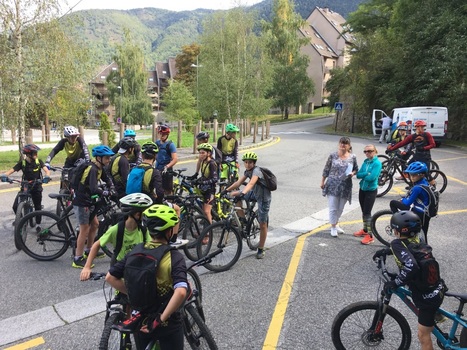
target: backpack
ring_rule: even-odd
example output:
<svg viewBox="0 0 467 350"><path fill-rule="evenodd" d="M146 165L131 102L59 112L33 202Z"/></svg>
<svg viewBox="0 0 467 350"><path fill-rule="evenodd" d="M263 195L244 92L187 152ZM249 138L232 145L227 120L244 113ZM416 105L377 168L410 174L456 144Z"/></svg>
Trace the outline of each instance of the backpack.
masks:
<svg viewBox="0 0 467 350"><path fill-rule="evenodd" d="M263 179L264 183L259 183L270 191L275 191L277 188L277 179L275 175L267 168L262 167L258 167L261 171L263 175Z"/></svg>
<svg viewBox="0 0 467 350"><path fill-rule="evenodd" d="M138 193L142 193L143 187L143 183L145 174L149 169L153 169L153 167L148 165L149 166L138 165L131 170L128 176L126 188L126 194Z"/></svg>
<svg viewBox="0 0 467 350"><path fill-rule="evenodd" d="M424 213L431 218L437 215L439 207L439 195L440 197L439 191L438 191L430 186L424 185L418 185L428 194L429 198L429 202L428 206L425 206L421 200L417 200L418 203L424 206Z"/></svg>
<svg viewBox="0 0 467 350"><path fill-rule="evenodd" d="M407 247L414 257L419 267L419 271L415 277L414 284L417 289L421 291L426 291L437 287L441 279L440 274L439 264L433 256L432 252L432 248L428 244L422 243L416 244L409 244Z"/></svg>
<svg viewBox="0 0 467 350"><path fill-rule="evenodd" d="M69 170L69 172L68 177L70 182L70 186L73 190L78 191L80 182L81 182L84 171L90 166L92 166L92 162L84 160L85 159L81 159L76 162L74 167Z"/></svg>
<svg viewBox="0 0 467 350"><path fill-rule="evenodd" d="M148 311L157 312L167 298L160 296L157 291L157 281L156 276L159 263L165 254L170 250L175 249L169 245L162 245L153 249L146 249L143 242L136 246L127 256L124 271L124 280L129 300L133 309L140 311Z"/></svg>
<svg viewBox="0 0 467 350"><path fill-rule="evenodd" d="M110 163L108 167L108 172L114 183L122 183L122 181L121 177L119 173L119 169L118 165L120 160L121 154L119 153L112 157L112 158Z"/></svg>
<svg viewBox="0 0 467 350"><path fill-rule="evenodd" d="M111 266L112 266L117 262L117 258L122 248L123 244L124 237L125 223L127 216L123 216L118 222L118 225L116 239L116 243L113 252L111 260ZM143 238L142 242L146 244L146 239L147 227L143 226L138 227L140 228L141 232L142 232Z"/></svg>
<svg viewBox="0 0 467 350"><path fill-rule="evenodd" d="M212 152L214 156L213 159L216 163L218 167L218 169L221 169L222 163L222 153L218 148L213 146L213 152Z"/></svg>
<svg viewBox="0 0 467 350"><path fill-rule="evenodd" d="M168 140L166 144L165 145L165 149L167 153L168 156L171 156L170 145L173 143L172 140ZM159 140L157 140L156 143L160 150L161 146L161 141Z"/></svg>

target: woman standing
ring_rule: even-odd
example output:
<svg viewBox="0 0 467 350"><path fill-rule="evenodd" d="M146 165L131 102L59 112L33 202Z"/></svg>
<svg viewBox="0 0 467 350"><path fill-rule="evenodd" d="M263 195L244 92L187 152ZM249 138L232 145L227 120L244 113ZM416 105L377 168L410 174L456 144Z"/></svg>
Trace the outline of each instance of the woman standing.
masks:
<svg viewBox="0 0 467 350"><path fill-rule="evenodd" d="M323 196L328 196L329 215L329 219L331 226L331 236L337 237L339 233L345 233L338 225L339 219L342 214L345 204L348 200L351 204L352 188L352 177L357 173L358 169L357 161L355 155L351 153L351 143L349 137L341 137L338 146L338 151L330 154L323 171L321 185L323 192Z"/></svg>
<svg viewBox="0 0 467 350"><path fill-rule="evenodd" d="M371 220L371 212L375 202L377 193L379 176L383 166L377 156L377 151L374 145L369 144L365 147L364 151L366 158L364 161L357 174L357 178L360 179L359 201L362 212L363 228L353 234L356 237L363 237L361 243L366 245L375 242L371 232L370 222Z"/></svg>

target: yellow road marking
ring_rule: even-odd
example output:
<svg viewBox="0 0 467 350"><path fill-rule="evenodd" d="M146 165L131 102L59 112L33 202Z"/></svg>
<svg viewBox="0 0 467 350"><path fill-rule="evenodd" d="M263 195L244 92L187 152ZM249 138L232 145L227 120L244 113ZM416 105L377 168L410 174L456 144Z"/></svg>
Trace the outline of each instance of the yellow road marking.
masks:
<svg viewBox="0 0 467 350"><path fill-rule="evenodd" d="M456 178L449 176L445 176L450 180L456 182L457 182L463 185L467 185L467 182L465 182Z"/></svg>
<svg viewBox="0 0 467 350"><path fill-rule="evenodd" d="M437 163L447 161L449 161L463 159L467 158L467 156L460 156L462 157L449 158L441 159L437 159L436 161Z"/></svg>
<svg viewBox="0 0 467 350"><path fill-rule="evenodd" d="M28 349L41 345L45 343L45 340L41 337L39 337L23 343L15 345L11 347L6 348L3 350L24 350Z"/></svg>

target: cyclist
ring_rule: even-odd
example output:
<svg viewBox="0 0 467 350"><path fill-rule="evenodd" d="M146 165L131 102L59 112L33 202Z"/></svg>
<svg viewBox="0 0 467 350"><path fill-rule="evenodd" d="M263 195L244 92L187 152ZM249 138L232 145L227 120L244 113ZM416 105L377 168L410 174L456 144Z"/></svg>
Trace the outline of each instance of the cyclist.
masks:
<svg viewBox="0 0 467 350"><path fill-rule="evenodd" d="M435 286L428 289L421 290L417 282L420 279L421 269L413 253L412 246L420 244L418 236L421 226L420 218L411 211L401 211L394 214L391 219L391 227L397 239L392 240L390 247L378 251L374 254L373 259L388 255L394 255L395 260L399 268L399 273L394 280L385 283L384 287L385 291L389 292L400 286L407 285L412 293L412 298L414 303L418 309L418 336L422 350L432 350L433 346L431 338L431 332L434 328L437 311L443 300L445 288L443 280L438 277L438 281Z"/></svg>
<svg viewBox="0 0 467 350"><path fill-rule="evenodd" d="M152 339L159 339L160 350L183 350L184 342L183 327L180 315L178 310L186 299L188 286L185 260L183 255L176 250L170 250L161 260L157 267L157 296L164 300L168 300L165 307L161 313L154 316L148 316L147 323L135 335L136 344L138 349L144 349ZM144 249L154 249L170 242L174 232L174 226L178 223L179 218L173 209L164 205L154 205L143 212L143 221L153 239L144 245ZM127 289L123 278L125 269L126 257L111 267L106 277L106 281L113 287L123 293L127 294ZM136 313L133 317L123 323L122 327L130 327L139 321L143 315ZM142 283L139 288L146 288Z"/></svg>
<svg viewBox="0 0 467 350"><path fill-rule="evenodd" d="M135 141L135 145L133 151L129 156L128 158L129 162L132 167L138 165L142 162L141 150L141 146L136 142L136 134L134 130L130 129L126 129L124 132L122 140L113 147L112 150L116 155L121 147L121 141L125 138L131 138Z"/></svg>
<svg viewBox="0 0 467 350"><path fill-rule="evenodd" d="M426 121L422 120L418 120L414 123L415 129L415 133L409 135L403 140L393 145L388 146L388 151L393 151L411 143L415 152L412 158L408 163L412 163L417 161L422 162L426 164L428 169L430 167L431 155L430 149L436 147L435 141L432 136L429 132L425 132Z"/></svg>
<svg viewBox="0 0 467 350"><path fill-rule="evenodd" d="M119 200L122 212L125 214L121 219L124 223L123 237L120 238L121 240L119 251L114 251L113 262L121 261L137 244L151 241L147 230L142 230L142 212L151 206L153 202L149 196L141 193L135 193L127 195ZM89 254L85 265L80 274L80 281L88 280L90 276L93 261L97 254L101 246L104 246L109 243L116 249L118 240L120 222L109 228L93 245Z"/></svg>
<svg viewBox="0 0 467 350"><path fill-rule="evenodd" d="M430 199L429 195L425 190L421 188L421 185L430 186L425 177L427 173L428 169L425 163L419 162L414 162L409 165L405 171L410 177L410 179L414 186L410 190L407 197L403 198L400 200L391 200L390 205L391 211L395 213L400 210L411 210L418 215L421 221L424 234L425 243L428 243L427 238L430 218L426 213L424 209L428 207Z"/></svg>
<svg viewBox="0 0 467 350"><path fill-rule="evenodd" d="M126 186L128 175L130 171L130 163L129 159L132 154L137 143L133 138L129 137L124 137L119 143L119 147L118 152L112 159L109 166L110 174L114 183L118 198L123 198L126 194Z"/></svg>
<svg viewBox="0 0 467 350"><path fill-rule="evenodd" d="M50 164L55 155L64 149L66 153L66 158L64 166L66 168L70 168L74 167L77 160L81 158L88 162L90 161L90 157L88 149L84 139L80 137L80 132L73 126L64 126L64 136L50 152L46 159L45 165L50 169Z"/></svg>
<svg viewBox="0 0 467 350"><path fill-rule="evenodd" d="M72 202L79 225L80 229L77 241L76 254L71 265L76 268L83 268L86 263L86 258L89 254L92 245L99 225L96 214L97 209L93 196L109 196L113 190L113 185L111 180L103 169L110 163L111 158L114 154L108 146L100 145L92 148L92 154L94 160L84 171L81 177L78 189ZM103 190L98 187L98 183L101 179L107 183L109 190ZM97 257L103 257L105 253L101 252ZM87 247L85 250L85 244Z"/></svg>
<svg viewBox="0 0 467 350"><path fill-rule="evenodd" d="M211 215L212 203L216 190L216 184L218 181L218 169L215 160L211 158L213 147L208 143L203 143L198 145L197 149L199 153L199 162L201 162L200 170L201 172L201 177L195 181L203 195L204 199L203 206L203 210L206 216L210 223L212 223L212 213Z"/></svg>
<svg viewBox="0 0 467 350"><path fill-rule="evenodd" d="M208 144L210 136L208 132L203 131L199 133L196 135L197 145L206 144ZM212 150L211 159L216 160L216 164L218 158L222 159L222 155L220 151L220 150L215 147L212 146ZM198 157L198 161L196 166L196 170L195 174L187 178L190 180L193 180L198 178L199 173L201 166L202 161ZM218 163L219 168L221 164ZM221 169L218 169L218 173L219 171Z"/></svg>
<svg viewBox="0 0 467 350"><path fill-rule="evenodd" d="M394 145L401 141L402 141L409 135L407 134L408 124L404 121L399 123L396 129L391 136L390 145ZM404 170L406 166L406 162L412 154L412 144L408 144L401 151L397 151L397 156L405 162L402 162L401 161L402 170ZM402 177L396 177L397 180L402 180Z"/></svg>
<svg viewBox="0 0 467 350"><path fill-rule="evenodd" d="M13 173L21 170L23 174L22 177L22 181L32 181L42 179L42 174L41 169L46 174L42 181L47 184L50 180L50 174L49 170L45 165L42 160L38 159L38 152L40 148L34 144L27 144L22 149L22 154L25 156L24 160L20 160L15 166L3 174L1 176L1 181L5 183L8 179L8 176ZM35 182L29 190L34 206L35 210L41 210L42 206L42 192L43 190L41 182ZM15 199L13 205L13 210L16 215L18 205L19 193ZM39 225L41 222L41 217L38 215L36 224Z"/></svg>
<svg viewBox="0 0 467 350"><path fill-rule="evenodd" d="M220 178L222 180L228 179L229 165L234 168L235 174L235 178L238 178L238 170L237 170L239 166L237 161L238 157L238 142L236 139L236 133L240 131L238 127L232 124L227 124L225 129L226 133L218 139L217 147L222 153L222 166Z"/></svg>
<svg viewBox="0 0 467 350"><path fill-rule="evenodd" d="M164 193L168 195L173 193L173 175L166 171L173 167L178 161L177 150L175 144L170 140L168 140L169 135L171 130L166 124L160 124L157 129L160 136L160 139L156 141L159 151L157 155L156 163L156 167L162 174L162 188L164 189Z"/></svg>
<svg viewBox="0 0 467 350"><path fill-rule="evenodd" d="M264 258L265 252L264 248L267 236L268 228L268 216L271 200L271 193L261 182L264 178L262 171L256 166L256 163L258 158L256 153L252 152L246 152L242 158L246 170L245 171L243 176L239 178L236 182L228 187L225 191L231 191L237 189L248 179L250 179L246 186L241 190L236 190L230 194L240 200L244 198L247 200L253 199L257 201L258 207L258 220L260 224L260 239L256 257L258 259Z"/></svg>

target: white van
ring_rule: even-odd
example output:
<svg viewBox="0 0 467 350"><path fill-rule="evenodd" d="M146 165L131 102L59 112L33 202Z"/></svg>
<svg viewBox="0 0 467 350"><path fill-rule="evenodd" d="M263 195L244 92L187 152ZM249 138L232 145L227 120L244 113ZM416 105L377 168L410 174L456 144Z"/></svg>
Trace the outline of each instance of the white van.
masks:
<svg viewBox="0 0 467 350"><path fill-rule="evenodd" d="M392 131L396 128L399 122L404 121L413 125L415 121L420 120L426 121L427 125L426 129L433 137L438 147L446 136L448 121L448 111L446 107L432 107L405 107L393 109L390 116L393 120ZM387 114L383 110L374 109L372 115L372 123L373 135L377 135L381 134L381 118Z"/></svg>

